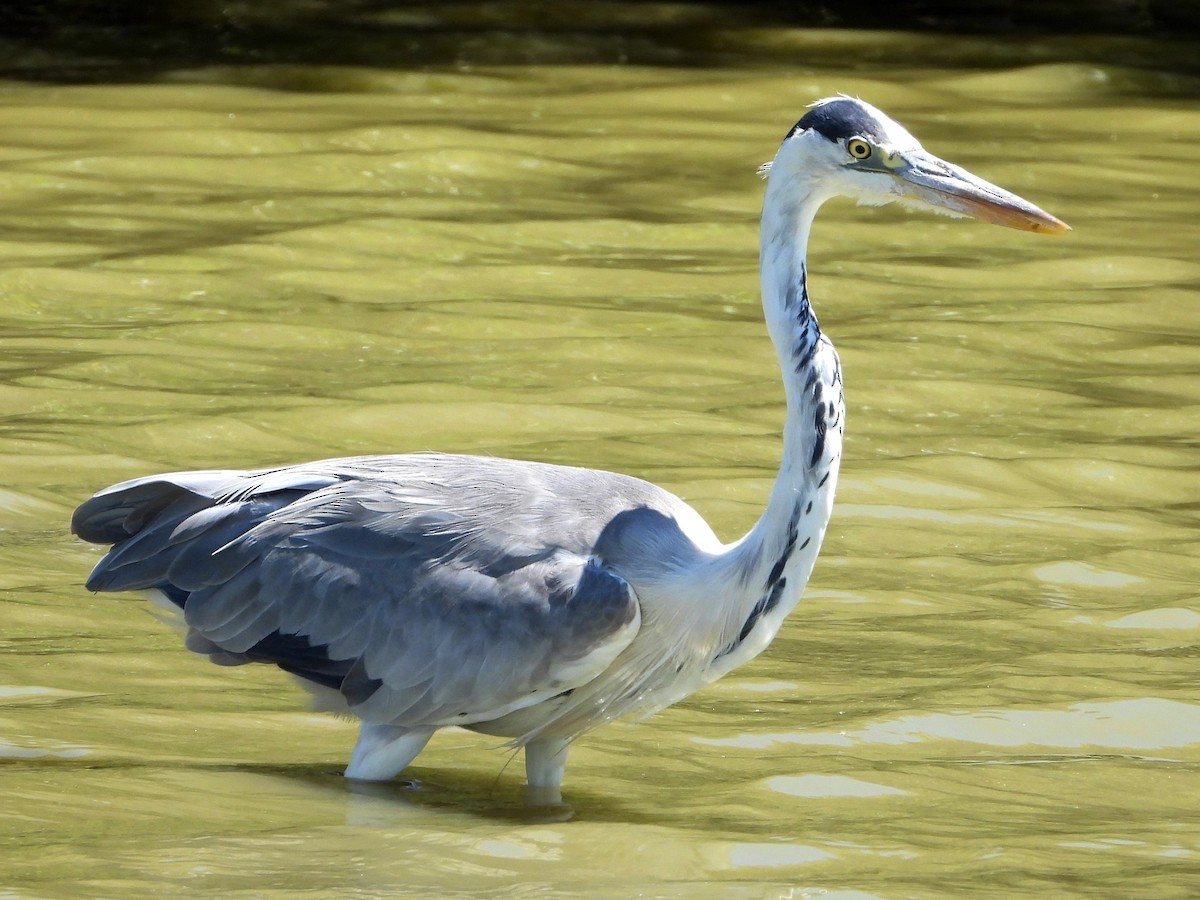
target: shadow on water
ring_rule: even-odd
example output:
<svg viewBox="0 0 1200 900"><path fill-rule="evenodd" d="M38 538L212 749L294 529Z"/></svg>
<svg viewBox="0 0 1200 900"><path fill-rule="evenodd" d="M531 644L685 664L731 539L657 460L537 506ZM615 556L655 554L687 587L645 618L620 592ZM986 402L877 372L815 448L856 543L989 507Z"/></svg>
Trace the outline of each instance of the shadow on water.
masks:
<svg viewBox="0 0 1200 900"><path fill-rule="evenodd" d="M658 809L617 792L603 793L568 782L561 800L545 801L530 796L521 777L499 772L412 767L404 777L384 782L355 781L344 778L340 767L322 763L268 764L189 761L171 767L179 778L202 780L212 789L218 783L207 780L246 776L286 787L288 794L298 790L308 797L312 809L346 808L349 824L370 827L389 827L423 813L442 815L450 813L484 822L530 825L566 822L579 817L593 823L654 824L675 827L683 825L673 807ZM117 773L150 783L166 764L158 760L43 757L37 760L0 758L0 770L53 773L61 781L70 772ZM726 815L725 825L742 830L753 829L752 821L737 822L737 815ZM713 821L694 821L698 830L712 827ZM282 796L279 787L265 789L272 796ZM238 780L236 790L244 793L246 782ZM240 794L242 800L255 801Z"/></svg>
<svg viewBox="0 0 1200 900"><path fill-rule="evenodd" d="M142 82L167 77L190 80L187 70L229 68L214 80L244 84L246 70L274 66L271 78L248 79L269 88L308 91L352 91L369 89L336 68L383 67L394 69L521 65L638 65L692 67L754 64L856 69L860 66L938 64L985 69L1065 61L1129 68L1140 74L1125 89L1177 94L1182 88L1161 73L1200 74L1196 37L1200 32L1200 2L1170 3L1083 2L1024 3L1001 0L967 4L921 0L883 4L646 3L573 0L553 4L407 3L396 0L296 0L267 4L183 0L151 5L71 0L44 0L0 9L0 76L53 83ZM855 40L856 28L870 39Z"/></svg>

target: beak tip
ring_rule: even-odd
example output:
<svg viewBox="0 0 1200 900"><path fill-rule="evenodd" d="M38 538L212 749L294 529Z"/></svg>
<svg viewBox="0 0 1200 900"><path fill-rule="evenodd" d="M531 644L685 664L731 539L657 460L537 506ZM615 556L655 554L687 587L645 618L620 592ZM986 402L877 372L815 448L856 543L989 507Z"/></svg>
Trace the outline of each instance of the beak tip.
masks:
<svg viewBox="0 0 1200 900"><path fill-rule="evenodd" d="M1048 234L1063 234L1073 231L1072 227L1063 221L1054 217L1050 217L1051 221L1045 224L1043 231Z"/></svg>

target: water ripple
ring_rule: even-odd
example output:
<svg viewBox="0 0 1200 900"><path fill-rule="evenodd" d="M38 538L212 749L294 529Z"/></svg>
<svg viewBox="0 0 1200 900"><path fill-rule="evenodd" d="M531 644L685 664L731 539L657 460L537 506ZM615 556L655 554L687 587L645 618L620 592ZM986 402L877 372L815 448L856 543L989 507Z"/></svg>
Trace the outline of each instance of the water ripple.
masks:
<svg viewBox="0 0 1200 900"><path fill-rule="evenodd" d="M1143 698L1073 704L1064 710L999 709L906 716L852 731L795 733L747 734L729 738L692 738L699 744L760 750L788 744L851 747L864 744L893 745L939 740L956 741L999 747L1036 746L1058 748L1100 747L1123 750L1156 750L1200 744L1200 706L1157 698Z"/></svg>

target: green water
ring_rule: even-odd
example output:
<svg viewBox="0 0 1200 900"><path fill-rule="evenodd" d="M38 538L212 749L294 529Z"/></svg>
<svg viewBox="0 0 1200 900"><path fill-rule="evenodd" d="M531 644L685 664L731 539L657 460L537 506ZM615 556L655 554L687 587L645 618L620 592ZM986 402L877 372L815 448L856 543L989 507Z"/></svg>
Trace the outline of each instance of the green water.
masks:
<svg viewBox="0 0 1200 900"><path fill-rule="evenodd" d="M1196 405L1200 400L1197 111L1187 83L1083 63L813 68L749 59L717 69L533 65L457 70L201 69L120 86L0 85L0 773L0 887L6 897L137 896L205 892L224 896L719 897L1191 896L1200 891L1200 735ZM569 822L523 809L521 768L487 736L441 732L411 771L422 787L351 788L341 778L355 726L308 713L288 679L268 667L220 669L191 654L133 598L87 594L81 584L99 552L67 534L71 507L112 481L170 469L258 466L346 454L441 449L590 465L644 476L690 499L728 540L754 522L776 468L783 399L757 301L758 166L811 100L838 91L860 95L901 119L930 149L1062 216L1076 231L1057 240L935 217L833 203L819 216L811 251L813 301L845 364L849 423L839 503L808 594L767 654L710 689L647 721L600 730L576 744L566 785ZM898 36L859 37L883 53Z"/></svg>

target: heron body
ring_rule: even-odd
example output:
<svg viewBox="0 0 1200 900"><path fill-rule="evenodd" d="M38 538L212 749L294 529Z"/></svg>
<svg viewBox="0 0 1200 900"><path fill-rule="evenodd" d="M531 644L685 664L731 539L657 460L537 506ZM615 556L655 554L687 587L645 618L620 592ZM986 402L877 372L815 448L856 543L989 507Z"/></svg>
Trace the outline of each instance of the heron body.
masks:
<svg viewBox="0 0 1200 900"><path fill-rule="evenodd" d="M339 459L254 471L199 471L150 476L108 488L78 507L73 531L88 541L113 545L86 583L94 591L143 591L181 616L188 647L221 664L272 663L299 679L321 709L358 716L363 725L346 776L386 780L404 770L438 728L456 725L503 737L524 748L530 787L558 791L570 743L585 731L630 712L649 713L678 701L762 652L799 599L813 567L832 509L846 419L839 359L809 305L805 251L814 214L826 198L846 194L866 203L905 202L1035 231L1066 231L1065 224L1022 200L928 154L900 125L862 101L839 96L815 103L788 135L768 168L762 223L760 276L765 319L783 374L787 409L780 469L764 513L745 537L726 545L685 501L648 482L610 472L485 457L425 453Z"/></svg>

